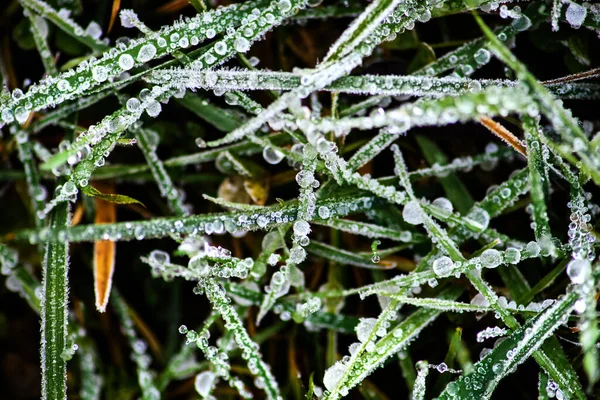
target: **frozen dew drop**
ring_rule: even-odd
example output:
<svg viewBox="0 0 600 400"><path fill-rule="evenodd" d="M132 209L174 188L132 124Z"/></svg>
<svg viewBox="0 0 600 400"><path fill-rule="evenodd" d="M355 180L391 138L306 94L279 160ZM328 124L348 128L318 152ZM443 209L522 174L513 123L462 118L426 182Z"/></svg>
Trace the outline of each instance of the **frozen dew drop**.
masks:
<svg viewBox="0 0 600 400"><path fill-rule="evenodd" d="M410 224L414 225L423 224L423 211L419 203L415 200L410 200L404 207L402 215L405 221Z"/></svg>
<svg viewBox="0 0 600 400"><path fill-rule="evenodd" d="M106 81L108 77L108 73L105 67L101 66L97 66L92 69L92 76L94 80L100 83Z"/></svg>
<svg viewBox="0 0 600 400"><path fill-rule="evenodd" d="M7 108L3 110L1 115L2 119L5 123L10 123L14 121L14 117L13 112L9 109Z"/></svg>
<svg viewBox="0 0 600 400"><path fill-rule="evenodd" d="M91 37L97 40L102 36L102 28L97 22L93 21L91 22L90 22L85 31L86 34Z"/></svg>
<svg viewBox="0 0 600 400"><path fill-rule="evenodd" d="M435 274L439 276L443 276L449 274L452 270L454 266L452 259L446 256L442 256L434 261L433 264L433 270Z"/></svg>
<svg viewBox="0 0 600 400"><path fill-rule="evenodd" d="M208 274L210 269L209 265L205 258L203 254L198 254L191 258L188 264L188 269L192 270L195 273L201 276L204 276Z"/></svg>
<svg viewBox="0 0 600 400"><path fill-rule="evenodd" d="M63 92L69 91L71 87L70 82L65 79L61 79L57 84L58 89Z"/></svg>
<svg viewBox="0 0 600 400"><path fill-rule="evenodd" d="M479 65L483 65L487 64L490 60L491 59L491 55L490 51L484 48L481 48L475 52L474 57L475 62Z"/></svg>
<svg viewBox="0 0 600 400"><path fill-rule="evenodd" d="M444 363L440 363L436 368L438 372L443 373L447 371L448 370L448 366Z"/></svg>
<svg viewBox="0 0 600 400"><path fill-rule="evenodd" d="M296 180L300 187L305 188L311 187L313 183L315 179L314 180L314 175L311 171L301 170L296 176Z"/></svg>
<svg viewBox="0 0 600 400"><path fill-rule="evenodd" d="M377 318L361 318L359 323L355 328L357 335L358 340L364 344L368 339L377 322Z"/></svg>
<svg viewBox="0 0 600 400"><path fill-rule="evenodd" d="M506 249L505 254L505 261L510 264L518 264L520 261L521 257L521 253L519 249L512 247L510 247Z"/></svg>
<svg viewBox="0 0 600 400"><path fill-rule="evenodd" d="M134 63L134 60L132 56L128 54L122 54L119 58L118 62L121 69L125 70L125 71L129 70L133 67Z"/></svg>
<svg viewBox="0 0 600 400"><path fill-rule="evenodd" d="M584 283L587 278L588 273L591 269L590 261L583 259L575 259L570 261L566 269L567 274L573 284L580 284Z"/></svg>
<svg viewBox="0 0 600 400"><path fill-rule="evenodd" d="M178 330L180 334L187 334L188 330L187 326L185 325L181 325Z"/></svg>
<svg viewBox="0 0 600 400"><path fill-rule="evenodd" d="M221 41L215 44L215 52L219 55L224 55L227 53L227 49L228 47L226 42L225 41Z"/></svg>
<svg viewBox="0 0 600 400"><path fill-rule="evenodd" d="M270 164L274 165L279 163L284 157L284 153L270 146L266 146L263 150L263 158Z"/></svg>
<svg viewBox="0 0 600 400"><path fill-rule="evenodd" d="M309 234L311 230L309 223L306 221L300 220L295 222L293 227L294 233L295 235L300 236L305 236Z"/></svg>
<svg viewBox="0 0 600 400"><path fill-rule="evenodd" d="M534 258L539 256L541 250L539 245L538 243L534 241L530 241L525 247L525 251L528 253L529 257Z"/></svg>
<svg viewBox="0 0 600 400"><path fill-rule="evenodd" d="M576 29L580 28L584 21L586 17L587 13L587 9L580 5L573 2L569 2L569 5L566 11L565 16L566 20L571 26L571 27Z"/></svg>
<svg viewBox="0 0 600 400"><path fill-rule="evenodd" d="M330 212L329 208L326 206L320 206L317 211L319 218L323 219L327 219L329 218L331 213Z"/></svg>
<svg viewBox="0 0 600 400"><path fill-rule="evenodd" d="M166 264L170 262L170 258L169 254L163 251L159 250L154 250L149 254L149 259L150 263L156 264L158 265L162 265Z"/></svg>
<svg viewBox="0 0 600 400"><path fill-rule="evenodd" d="M348 367L340 361L338 361L333 365L325 371L323 382L326 389L330 391L333 391L344 375Z"/></svg>
<svg viewBox="0 0 600 400"><path fill-rule="evenodd" d="M207 30L206 33L207 38L210 39L214 38L216 34L216 31L213 29L211 28Z"/></svg>
<svg viewBox="0 0 600 400"><path fill-rule="evenodd" d="M245 38L241 36L239 36L235 39L234 43L234 47L237 52L243 53L247 52L250 48L250 42Z"/></svg>
<svg viewBox="0 0 600 400"><path fill-rule="evenodd" d="M142 63L143 63L147 62L153 59L156 54L157 51L155 46L151 44L146 44L141 47L137 56L137 60Z"/></svg>
<svg viewBox="0 0 600 400"><path fill-rule="evenodd" d="M499 266L502 262L502 253L495 249L485 249L480 256L481 261L484 267L489 268L495 268Z"/></svg>
<svg viewBox="0 0 600 400"><path fill-rule="evenodd" d="M135 112L140 109L139 108L141 104L139 100L137 98L133 97L129 99L128 99L126 103L126 107L128 111L133 112Z"/></svg>
<svg viewBox="0 0 600 400"><path fill-rule="evenodd" d="M210 371L205 371L196 375L194 382L194 386L196 390L203 398L207 397L210 392L212 386L215 379L215 374Z"/></svg>
<svg viewBox="0 0 600 400"><path fill-rule="evenodd" d="M23 107L21 106L15 109L15 113L14 115L18 123L23 124L26 122L29 117L30 112Z"/></svg>
<svg viewBox="0 0 600 400"><path fill-rule="evenodd" d="M479 293L473 297L470 303L472 305L482 307L488 307L489 305L489 303L487 299L480 293Z"/></svg>
<svg viewBox="0 0 600 400"><path fill-rule="evenodd" d="M291 8L291 4L289 0L279 0L277 5L278 5L279 10L282 12L286 12L290 10Z"/></svg>
<svg viewBox="0 0 600 400"><path fill-rule="evenodd" d="M446 198L441 197L436 199L432 202L432 205L442 210L446 216L451 214L453 210L453 206L451 202Z"/></svg>
<svg viewBox="0 0 600 400"><path fill-rule="evenodd" d="M487 211L479 207L473 207L466 217L470 220L480 225L480 231L486 230L489 225L490 217Z"/></svg>
<svg viewBox="0 0 600 400"><path fill-rule="evenodd" d="M156 101L150 101L146 107L146 111L149 116L154 117L158 116L160 113L162 109L162 107L160 103Z"/></svg>

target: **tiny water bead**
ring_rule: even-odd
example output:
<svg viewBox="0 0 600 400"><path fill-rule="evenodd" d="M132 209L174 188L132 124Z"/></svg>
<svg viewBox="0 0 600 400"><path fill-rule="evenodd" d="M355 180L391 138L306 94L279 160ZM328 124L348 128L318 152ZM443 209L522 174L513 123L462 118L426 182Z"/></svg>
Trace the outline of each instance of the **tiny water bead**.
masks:
<svg viewBox="0 0 600 400"><path fill-rule="evenodd" d="M284 153L270 146L266 146L263 150L263 158L270 164L275 165L279 163L285 157Z"/></svg>

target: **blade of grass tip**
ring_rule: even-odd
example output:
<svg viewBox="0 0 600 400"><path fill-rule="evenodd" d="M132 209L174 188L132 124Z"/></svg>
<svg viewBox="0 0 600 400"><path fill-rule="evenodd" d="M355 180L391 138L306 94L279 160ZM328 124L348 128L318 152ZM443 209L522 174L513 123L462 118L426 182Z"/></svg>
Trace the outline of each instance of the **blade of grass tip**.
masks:
<svg viewBox="0 0 600 400"><path fill-rule="evenodd" d="M353 20L351 24L336 41L330 48L323 62L338 60L352 51L376 29L380 26L382 21L390 15L401 2L400 0L379 0L373 2L365 9L361 15Z"/></svg>
<svg viewBox="0 0 600 400"><path fill-rule="evenodd" d="M550 400L550 399L548 395L548 377L545 373L540 371L539 375L538 390L538 400Z"/></svg>
<svg viewBox="0 0 600 400"><path fill-rule="evenodd" d="M121 0L113 0L110 19L107 31L107 33L110 33L113 27L114 23L115 22L119 12L121 4Z"/></svg>
<svg viewBox="0 0 600 400"><path fill-rule="evenodd" d="M48 3L40 0L19 0L23 5L42 17L47 19L57 26L60 29L67 34L96 52L101 52L108 49L108 45L104 42L96 38L91 36L73 20L67 16L51 7Z"/></svg>
<svg viewBox="0 0 600 400"><path fill-rule="evenodd" d="M129 307L117 290L113 290L113 300L112 304L121 322L121 328L125 335L132 350L131 354L134 362L136 364L138 383L142 391L142 397L145 399L161 399L160 391L156 387L154 381L153 373L148 367L149 365L148 360L149 356L146 351L148 347L146 343L138 337L134 328L134 324L129 311Z"/></svg>
<svg viewBox="0 0 600 400"><path fill-rule="evenodd" d="M112 285L112 279L114 271L116 250L116 245L114 241L110 240L102 240L94 242L94 281L96 309L100 312L105 312L108 302ZM116 204L100 199L96 199L96 204L95 224L116 223ZM114 185L105 184L99 187L104 190L109 190L114 189Z"/></svg>
<svg viewBox="0 0 600 400"><path fill-rule="evenodd" d="M530 93L536 98L543 113L550 121L557 133L561 135L564 144L555 143L545 136L541 137L558 153L570 162L577 164L570 153L578 154L582 163L581 167L596 183L600 185L600 172L598 168L600 161L598 155L591 151L588 138L569 111L564 108L543 85L532 76L527 69L506 47L487 26L477 14L473 14L477 22L489 41L488 46L494 54L516 72L518 78L523 82Z"/></svg>
<svg viewBox="0 0 600 400"><path fill-rule="evenodd" d="M59 242L47 243L44 258L42 274L41 331L41 359L42 381L42 399L66 399L66 388L67 360L72 354L72 350L67 348L68 283L69 243L66 239ZM54 229L67 228L70 223L70 202L61 202L50 216L50 227Z"/></svg>
<svg viewBox="0 0 600 400"><path fill-rule="evenodd" d="M32 143L28 134L25 130L19 129L15 136L18 150L19 159L23 165L33 214L34 223L37 228L42 228L44 224L43 214L42 214L45 202L44 201L47 195L46 189L41 184L40 176L34 161L32 151Z"/></svg>
<svg viewBox="0 0 600 400"><path fill-rule="evenodd" d="M175 215L182 216L186 216L190 213L188 208L183 202L180 192L174 187L173 183L162 162L158 157L156 153L156 149L158 144L158 133L147 129L140 128L134 130L137 139L137 143L145 158L153 176L158 186L162 197L166 198L171 209Z"/></svg>
<svg viewBox="0 0 600 400"><path fill-rule="evenodd" d="M526 157L526 152L527 150L516 136L502 125L490 118L482 115L479 119L481 124L483 125L491 132L522 155Z"/></svg>
<svg viewBox="0 0 600 400"><path fill-rule="evenodd" d="M47 74L52 75L57 74L57 71L53 56L46 40L49 28L46 21L41 16L33 14L32 12L21 3L23 6L23 10L24 14L28 19L30 23L30 30L33 36L35 44Z"/></svg>

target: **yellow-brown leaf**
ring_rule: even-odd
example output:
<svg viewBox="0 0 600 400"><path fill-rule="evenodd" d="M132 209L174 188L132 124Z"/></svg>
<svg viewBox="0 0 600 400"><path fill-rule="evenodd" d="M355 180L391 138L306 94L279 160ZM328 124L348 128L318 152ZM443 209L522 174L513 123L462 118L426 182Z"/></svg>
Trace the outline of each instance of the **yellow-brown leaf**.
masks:
<svg viewBox="0 0 600 400"><path fill-rule="evenodd" d="M115 242L109 240L95 241L94 252L94 280L96 304L96 308L101 312L105 312L108 301L112 284L112 278L114 270L116 247ZM95 223L98 224L112 223L116 222L116 204L98 198L96 201L96 212ZM110 188L103 187L105 190Z"/></svg>

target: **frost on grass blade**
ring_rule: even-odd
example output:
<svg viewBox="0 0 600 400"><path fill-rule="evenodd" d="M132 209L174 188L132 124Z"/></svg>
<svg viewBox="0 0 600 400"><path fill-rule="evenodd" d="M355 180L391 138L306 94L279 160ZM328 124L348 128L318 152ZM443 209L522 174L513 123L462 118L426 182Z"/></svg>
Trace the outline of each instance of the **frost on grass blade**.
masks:
<svg viewBox="0 0 600 400"><path fill-rule="evenodd" d="M42 380L42 398L62 399L66 397L67 362L72 356L73 352L67 340L68 288L69 243L63 239L59 242L52 243L48 242L45 247L45 253L43 265L41 315L41 358ZM62 202L54 211L50 219L50 226L54 229L59 229L70 225L70 203Z"/></svg>
<svg viewBox="0 0 600 400"><path fill-rule="evenodd" d="M167 237L173 234L192 235L217 233L226 231L231 233L235 232L264 229L270 229L281 224L296 221L298 206L291 204L266 207L262 212L249 211L225 213L205 214L186 217L164 218L156 218L150 221L140 221L101 225L83 225L67 228L45 228L38 231L22 231L16 234L17 239L28 240L32 243L43 241L59 242L65 240L74 242L104 240L123 241ZM316 203L316 207L325 206L330 210L332 216L342 217L352 213L366 212L379 202L370 196L361 197L341 197L334 199L325 199ZM259 221L259 217L266 218L266 225Z"/></svg>
<svg viewBox="0 0 600 400"><path fill-rule="evenodd" d="M234 5L224 8L219 8L175 24L163 28L155 34L145 38L131 40L128 45L121 43L110 51L105 52L100 59L92 59L81 63L75 68L54 77L47 77L37 84L31 86L25 94L20 88L14 91L10 100L0 105L0 114L3 120L0 124L8 123L7 116L11 115L15 116L45 109L81 96L101 84L120 75L128 70L170 53L175 50L198 44L208 38L208 32L221 33L229 27L239 25L242 19L252 8L255 3L247 3L243 5ZM39 6L39 11L43 16L49 7L45 4L37 0L24 0L27 6ZM59 15L54 10L51 15Z"/></svg>

